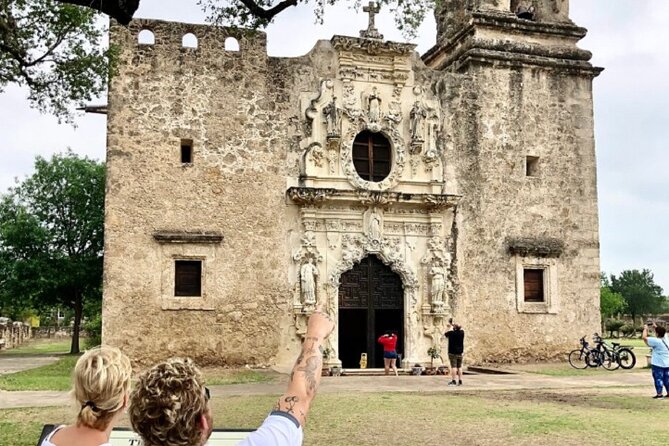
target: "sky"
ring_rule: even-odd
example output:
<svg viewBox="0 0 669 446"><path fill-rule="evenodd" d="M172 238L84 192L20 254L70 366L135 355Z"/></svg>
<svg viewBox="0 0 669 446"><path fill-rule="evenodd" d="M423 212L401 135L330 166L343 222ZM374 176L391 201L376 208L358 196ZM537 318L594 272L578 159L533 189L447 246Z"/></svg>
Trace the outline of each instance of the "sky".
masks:
<svg viewBox="0 0 669 446"><path fill-rule="evenodd" d="M668 0L571 0L570 15L575 23L588 29L588 35L578 45L593 52L593 64L606 69L594 82L595 129L597 152L601 255L601 267L604 272L618 274L623 270L649 268L655 275L656 282L669 294L669 238L666 234L669 223L669 118L669 29L666 25L669 9ZM70 148L78 154L101 160L105 157L105 117L101 115L84 115L76 119L76 128L29 108L25 89L9 86L0 96L0 127L4 141L0 145L0 193L31 173L36 155L47 157ZM292 8L279 15L268 29L268 51L271 56L297 56L307 53L318 39L329 39L335 34L356 36L367 24L367 15L341 6L327 8L323 25L315 24L313 12L307 7ZM204 15L193 0L142 0L135 17L198 23L204 23ZM436 35L434 20L430 17L422 26L416 39L417 51L423 53L434 44ZM377 27L387 40L406 41L394 26L391 14L384 10L376 20ZM103 97L95 103L105 103Z"/></svg>

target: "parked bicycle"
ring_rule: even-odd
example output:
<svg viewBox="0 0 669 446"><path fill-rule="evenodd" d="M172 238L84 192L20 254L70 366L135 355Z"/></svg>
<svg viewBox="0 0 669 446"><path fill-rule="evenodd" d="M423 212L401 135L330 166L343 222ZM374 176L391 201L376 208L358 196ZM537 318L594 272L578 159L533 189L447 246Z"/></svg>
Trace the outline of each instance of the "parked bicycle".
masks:
<svg viewBox="0 0 669 446"><path fill-rule="evenodd" d="M612 342L610 345L605 342L598 333L593 333L593 340L596 345L595 350L599 352L599 357L602 366L608 370L614 370L620 367L624 369L632 369L636 363L636 359L631 346L623 346L619 343Z"/></svg>
<svg viewBox="0 0 669 446"><path fill-rule="evenodd" d="M580 369L585 369L589 367L597 367L601 364L599 351L592 349L589 345L584 336L580 340L581 348L571 351L568 356L569 363L573 368Z"/></svg>

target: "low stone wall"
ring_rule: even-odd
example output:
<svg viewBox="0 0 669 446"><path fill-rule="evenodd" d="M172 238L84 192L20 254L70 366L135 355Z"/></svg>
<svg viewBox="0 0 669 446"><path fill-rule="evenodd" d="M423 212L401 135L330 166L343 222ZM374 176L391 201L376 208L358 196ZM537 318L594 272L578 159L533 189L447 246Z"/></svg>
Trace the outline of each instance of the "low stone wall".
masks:
<svg viewBox="0 0 669 446"><path fill-rule="evenodd" d="M33 337L39 339L58 339L71 338L73 334L73 327L52 327L38 327L33 330Z"/></svg>
<svg viewBox="0 0 669 446"><path fill-rule="evenodd" d="M8 349L17 347L28 341L32 336L32 331L30 325L26 323L12 321L7 318L0 318L0 350Z"/></svg>

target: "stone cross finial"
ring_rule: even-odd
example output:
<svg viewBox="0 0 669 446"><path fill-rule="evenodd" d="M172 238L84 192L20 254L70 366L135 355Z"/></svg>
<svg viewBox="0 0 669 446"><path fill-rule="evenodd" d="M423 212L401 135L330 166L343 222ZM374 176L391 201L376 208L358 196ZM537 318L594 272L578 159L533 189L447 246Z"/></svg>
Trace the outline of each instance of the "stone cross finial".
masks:
<svg viewBox="0 0 669 446"><path fill-rule="evenodd" d="M375 39L383 39L383 35L375 28L375 15L380 12L380 8L378 4L374 1L370 1L368 6L363 7L363 11L368 13L369 17L369 21L367 30L360 31L360 37L364 38Z"/></svg>

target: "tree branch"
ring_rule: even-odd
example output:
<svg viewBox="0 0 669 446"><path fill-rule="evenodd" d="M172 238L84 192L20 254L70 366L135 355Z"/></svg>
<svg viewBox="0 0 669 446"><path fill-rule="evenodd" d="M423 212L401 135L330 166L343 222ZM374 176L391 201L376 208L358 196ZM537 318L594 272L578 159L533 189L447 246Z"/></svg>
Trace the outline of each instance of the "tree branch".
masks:
<svg viewBox="0 0 669 446"><path fill-rule="evenodd" d="M273 17L277 15L289 7L297 5L298 0L285 0L281 2L275 6L269 9L265 9L260 6L253 0L239 0L251 13L253 15L264 20L271 21Z"/></svg>
<svg viewBox="0 0 669 446"><path fill-rule="evenodd" d="M140 0L54 0L61 3L71 4L90 8L101 12L115 19L123 25L127 25L132 20L133 16L139 5Z"/></svg>

